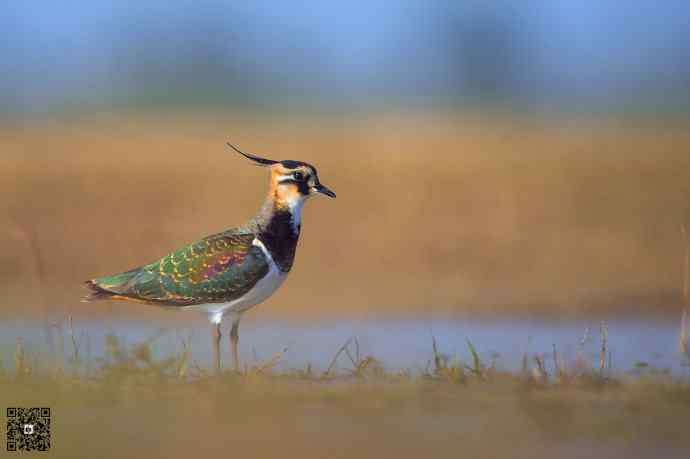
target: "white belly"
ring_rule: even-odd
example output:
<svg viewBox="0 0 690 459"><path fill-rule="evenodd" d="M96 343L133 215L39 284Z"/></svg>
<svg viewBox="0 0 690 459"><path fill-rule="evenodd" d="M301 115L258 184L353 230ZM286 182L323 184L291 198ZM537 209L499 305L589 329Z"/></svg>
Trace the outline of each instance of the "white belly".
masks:
<svg viewBox="0 0 690 459"><path fill-rule="evenodd" d="M260 279L257 283L251 290L241 297L228 303L211 303L193 306L193 308L208 314L210 322L217 324L220 323L224 315L239 315L256 305L266 300L277 290L287 277L287 273L282 273L264 245L259 239L255 238L253 244L261 249L268 262L269 268L267 275Z"/></svg>

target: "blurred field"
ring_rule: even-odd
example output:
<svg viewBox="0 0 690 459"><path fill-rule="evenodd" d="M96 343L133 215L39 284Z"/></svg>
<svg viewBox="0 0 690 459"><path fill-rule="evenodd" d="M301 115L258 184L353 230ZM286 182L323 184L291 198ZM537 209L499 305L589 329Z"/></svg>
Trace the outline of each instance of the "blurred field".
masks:
<svg viewBox="0 0 690 459"><path fill-rule="evenodd" d="M605 123L491 121L453 115L417 115L308 116L287 120L281 116L204 114L183 117L141 116L76 117L40 122L5 124L0 131L0 282L3 290L1 316L46 312L129 314L143 309L137 305L86 305L78 303L83 279L123 270L151 261L182 244L244 222L260 207L265 191L267 175L224 147L227 139L249 151L279 159L301 159L317 165L322 181L338 193L337 200L315 199L307 204L296 265L286 286L260 309L268 313L305 316L398 313L428 314L438 312L571 314L641 312L678 316L682 270L681 223L690 221L690 133L685 125L663 126Z"/></svg>
<svg viewBox="0 0 690 459"><path fill-rule="evenodd" d="M585 366L541 366L530 362L531 373L520 375L499 372L478 359L466 366L461 363L447 364L441 356L424 374L387 372L374 357L351 354L352 362L326 373L308 368L276 373L273 359L252 364L244 374L224 373L214 376L190 363L184 354L154 361L146 344L126 348L119 345L116 337L108 336L106 355L87 361L66 357L37 363L19 348L15 357L16 371L0 366L0 406L49 406L51 410L51 457L188 457L192 456L285 457L457 457L576 458L585 454L610 458L650 457L685 458L690 447L687 427L690 420L690 388L687 381L650 368L637 376L610 376Z"/></svg>

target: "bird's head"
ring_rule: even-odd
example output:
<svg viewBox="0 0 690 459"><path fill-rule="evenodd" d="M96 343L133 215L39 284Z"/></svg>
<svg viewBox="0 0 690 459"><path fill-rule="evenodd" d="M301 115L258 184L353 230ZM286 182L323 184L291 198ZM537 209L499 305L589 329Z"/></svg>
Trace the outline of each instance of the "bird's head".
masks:
<svg viewBox="0 0 690 459"><path fill-rule="evenodd" d="M228 142L231 148L256 164L270 169L270 189L271 197L278 206L284 206L292 209L300 207L306 199L316 194L322 194L332 198L336 198L336 194L320 182L316 168L305 162L293 160L273 160L260 157L241 151Z"/></svg>

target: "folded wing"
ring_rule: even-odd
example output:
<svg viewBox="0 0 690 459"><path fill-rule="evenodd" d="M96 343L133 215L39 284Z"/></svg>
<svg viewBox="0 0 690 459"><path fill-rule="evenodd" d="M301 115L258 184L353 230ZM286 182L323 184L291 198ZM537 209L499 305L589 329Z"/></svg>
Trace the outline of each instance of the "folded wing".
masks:
<svg viewBox="0 0 690 459"><path fill-rule="evenodd" d="M251 290L258 281L268 273L269 265L261 249L253 244L254 234L225 232L204 239L175 251L158 261L124 273L94 279L86 282L92 293L86 300L111 299L121 299L161 305L178 306L212 303L228 302L237 299Z"/></svg>

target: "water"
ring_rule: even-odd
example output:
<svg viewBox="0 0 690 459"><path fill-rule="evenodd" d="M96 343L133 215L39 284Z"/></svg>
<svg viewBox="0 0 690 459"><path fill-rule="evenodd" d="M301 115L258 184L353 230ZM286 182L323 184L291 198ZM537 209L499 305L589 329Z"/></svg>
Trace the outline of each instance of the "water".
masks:
<svg viewBox="0 0 690 459"><path fill-rule="evenodd" d="M494 361L500 370L518 371L524 354L545 356L547 368L552 368L552 348L556 345L560 360L571 365L580 351L597 368L599 360L599 321L552 322L535 320L506 320L446 319L424 320L398 319L301 321L269 319L265 317L255 320L248 316L242 323L240 330L240 353L243 363L249 364L268 359L287 348L277 369L304 369L309 363L316 370L326 369L338 349L350 338L357 337L361 356L372 355L382 362L387 370L410 369L414 371L423 371L433 358L432 335L436 340L440 351L449 358L468 363L472 360L465 340L472 341L484 362ZM203 319L190 322L170 321L99 320L87 321L76 320L74 324L76 341L82 358L89 360L105 355L105 336L114 334L121 345L130 347L150 340L154 358L162 358L182 352L184 342L190 343L192 360L202 367L210 367L212 359L211 328ZM611 352L614 372L622 373L645 367L668 370L677 375L690 375L690 370L684 365L678 350L679 325L672 322L631 320L608 322L608 348ZM16 342L20 337L29 355L40 363L72 352L67 323L51 326L28 321L15 320L0 322L0 358L5 369L13 362ZM227 330L222 342L223 362L228 365L230 356ZM342 370L350 367L348 356L342 354L336 367Z"/></svg>

